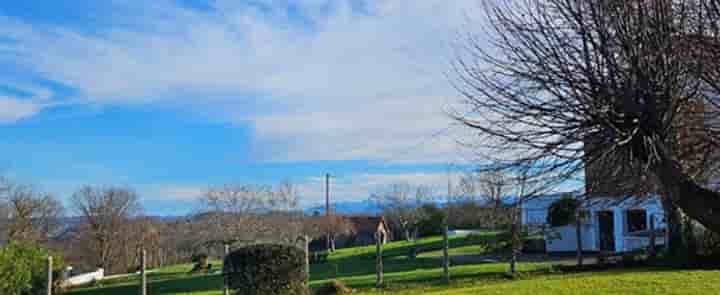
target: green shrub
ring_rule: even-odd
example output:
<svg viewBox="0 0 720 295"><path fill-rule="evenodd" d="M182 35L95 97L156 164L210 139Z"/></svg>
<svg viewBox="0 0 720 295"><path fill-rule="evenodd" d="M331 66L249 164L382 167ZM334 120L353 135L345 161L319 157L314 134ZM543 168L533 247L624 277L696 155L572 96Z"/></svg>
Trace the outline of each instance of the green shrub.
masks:
<svg viewBox="0 0 720 295"><path fill-rule="evenodd" d="M547 222L550 226L555 227L568 225L575 222L575 215L581 203L576 199L568 196L565 196L551 204L548 210Z"/></svg>
<svg viewBox="0 0 720 295"><path fill-rule="evenodd" d="M443 221L446 216L446 210L441 209L437 205L429 203L422 206L418 209L422 217L418 225L418 230L420 237L425 237L438 235L442 234L443 228Z"/></svg>
<svg viewBox="0 0 720 295"><path fill-rule="evenodd" d="M47 283L47 273L46 268L47 258L49 254L46 250L36 246L12 243L0 249L0 294L36 295L45 294ZM63 263L61 259L55 258L53 265L54 290L59 291L60 274L63 267Z"/></svg>
<svg viewBox="0 0 720 295"><path fill-rule="evenodd" d="M223 272L230 288L236 291L236 294L251 295L306 295L310 293L307 288L308 276L305 270L305 256L304 251L294 246L270 244L259 244L238 249L225 257Z"/></svg>

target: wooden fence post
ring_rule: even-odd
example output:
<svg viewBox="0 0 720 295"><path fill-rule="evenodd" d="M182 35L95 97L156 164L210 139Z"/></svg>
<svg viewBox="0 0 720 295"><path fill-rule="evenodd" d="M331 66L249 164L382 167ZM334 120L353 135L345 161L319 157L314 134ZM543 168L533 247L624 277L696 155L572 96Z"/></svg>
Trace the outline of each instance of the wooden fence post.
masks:
<svg viewBox="0 0 720 295"><path fill-rule="evenodd" d="M310 253L309 248L310 238L306 235L302 236L303 241L305 254L305 269L307 277L307 282L309 288L310 278Z"/></svg>
<svg viewBox="0 0 720 295"><path fill-rule="evenodd" d="M443 280L447 283L449 283L450 279L449 264L450 266L449 251L449 239L448 234L449 228L447 224L445 224L443 230Z"/></svg>
<svg viewBox="0 0 720 295"><path fill-rule="evenodd" d="M52 271L53 267L53 260L52 256L48 256L47 259L47 290L46 294L48 295L52 295L53 283L53 275Z"/></svg>
<svg viewBox="0 0 720 295"><path fill-rule="evenodd" d="M141 255L141 267L140 272L141 278L140 295L147 295L147 285L146 264L146 250L142 248Z"/></svg>
<svg viewBox="0 0 720 295"><path fill-rule="evenodd" d="M228 276L223 271L223 285L224 283L223 290L223 294L226 295L230 295L230 293L228 281ZM229 245L230 244L226 243L224 245L224 256L225 254L224 260L226 259L229 254L230 250L229 249ZM223 269L225 268L223 265Z"/></svg>
<svg viewBox="0 0 720 295"><path fill-rule="evenodd" d="M382 288L383 282L383 270L382 247L382 235L379 231L375 233L376 245L376 287L378 288Z"/></svg>

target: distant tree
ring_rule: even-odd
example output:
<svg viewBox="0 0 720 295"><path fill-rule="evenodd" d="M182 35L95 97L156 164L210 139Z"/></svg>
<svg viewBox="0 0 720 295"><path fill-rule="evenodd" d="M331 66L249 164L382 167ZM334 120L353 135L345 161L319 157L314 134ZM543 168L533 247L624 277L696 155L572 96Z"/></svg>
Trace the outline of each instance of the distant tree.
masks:
<svg viewBox="0 0 720 295"><path fill-rule="evenodd" d="M508 223L507 219L508 215L508 206L504 203L509 197L512 188L512 178L502 171L482 171L478 172L467 173L461 177L459 187L461 194L466 197L459 200L460 204L473 202L477 200L481 201L482 208L476 211L478 217L484 215L483 221L486 227L495 228ZM464 213L463 209L458 212Z"/></svg>
<svg viewBox="0 0 720 295"><path fill-rule="evenodd" d="M336 242L337 238L343 235L350 235L356 233L357 230L352 222L343 216L337 215L331 215L327 216L321 216L305 219L303 233L313 239L325 239L329 238L329 251L336 251Z"/></svg>
<svg viewBox="0 0 720 295"><path fill-rule="evenodd" d="M418 225L418 231L420 237L429 236L433 236L442 234L443 228L443 222L446 216L446 210L439 208L436 204L430 203L426 203L419 208L420 214L422 217Z"/></svg>
<svg viewBox="0 0 720 295"><path fill-rule="evenodd" d="M201 235L206 244L232 244L238 242L249 242L257 239L279 241L294 241L302 231L302 217L298 205L298 195L297 190L291 182L287 181L276 187L265 185L227 185L209 189L201 199L202 212L197 215L199 222L203 222L206 228Z"/></svg>
<svg viewBox="0 0 720 295"><path fill-rule="evenodd" d="M395 183L383 188L378 192L373 194L371 198L381 209L383 213L389 221L403 232L404 236L407 241L412 241L417 234L418 226L423 218L422 211L419 210L422 205L430 201L432 197L432 189L426 186L420 186L414 187L407 183Z"/></svg>
<svg viewBox="0 0 720 295"><path fill-rule="evenodd" d="M5 180L0 193L0 211L3 215L0 218L0 231L4 240L17 242L44 243L48 240L50 235L60 226L59 221L64 212L64 208L60 202L52 196L48 194L37 192L30 186L13 184Z"/></svg>
<svg viewBox="0 0 720 295"><path fill-rule="evenodd" d="M72 206L80 216L84 219L85 229L84 235L95 264L109 271L114 270L113 265L117 259L114 255L118 248L122 246L118 241L122 231L128 224L132 218L137 216L141 213L142 209L135 191L126 187L102 187L84 186L74 193L71 199Z"/></svg>

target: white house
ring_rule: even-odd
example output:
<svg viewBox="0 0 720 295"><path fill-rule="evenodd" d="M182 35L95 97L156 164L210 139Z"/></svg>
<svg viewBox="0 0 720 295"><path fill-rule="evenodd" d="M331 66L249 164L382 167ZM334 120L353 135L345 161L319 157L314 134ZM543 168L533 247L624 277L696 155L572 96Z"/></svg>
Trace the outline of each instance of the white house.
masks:
<svg viewBox="0 0 720 295"><path fill-rule="evenodd" d="M665 226L662 206L657 198L648 198L644 199L630 198L620 201L608 198L594 198L583 202L582 210L586 212L582 225L581 233L583 251L592 251L625 252L648 247L650 239L650 228L654 225L656 237L656 246L664 243L664 233ZM576 230L574 225L549 228L546 221L549 207L554 202L560 199L562 195L546 195L524 202L521 207L522 223L530 228L542 229L545 235L546 247L546 252L567 252L576 251L577 245Z"/></svg>

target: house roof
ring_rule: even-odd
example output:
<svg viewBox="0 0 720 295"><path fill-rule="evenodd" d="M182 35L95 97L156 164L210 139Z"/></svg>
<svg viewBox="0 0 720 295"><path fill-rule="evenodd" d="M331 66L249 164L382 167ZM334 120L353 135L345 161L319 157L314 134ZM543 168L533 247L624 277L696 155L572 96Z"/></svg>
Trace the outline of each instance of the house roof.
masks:
<svg viewBox="0 0 720 295"><path fill-rule="evenodd" d="M604 197L594 197L582 200L582 207L597 210L617 208L624 208L628 209L633 208L640 208L660 206L659 199L653 196L643 197L631 197L618 198ZM522 203L522 208L525 210L545 210L550 207L551 204L563 197L563 194L554 194L550 195L540 196Z"/></svg>
<svg viewBox="0 0 720 295"><path fill-rule="evenodd" d="M382 224L386 231L390 230L385 221L384 217L372 216L356 215L358 216L345 216L346 219L353 223L354 226L357 233L375 233L379 225Z"/></svg>

